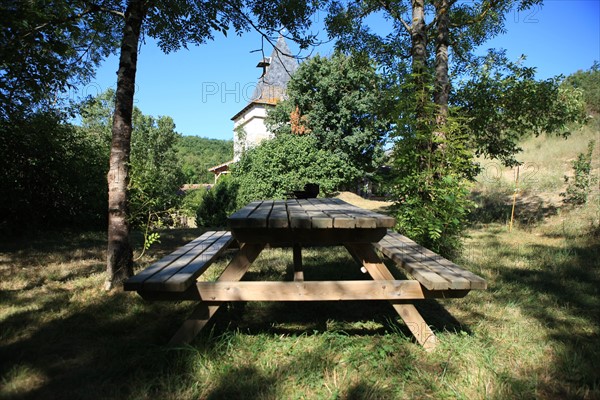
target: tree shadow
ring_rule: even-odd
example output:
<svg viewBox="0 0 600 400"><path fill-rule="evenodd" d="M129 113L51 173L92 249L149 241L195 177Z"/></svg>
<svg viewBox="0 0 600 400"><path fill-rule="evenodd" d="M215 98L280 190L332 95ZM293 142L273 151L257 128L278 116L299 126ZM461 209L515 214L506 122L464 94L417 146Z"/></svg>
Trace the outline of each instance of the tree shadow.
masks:
<svg viewBox="0 0 600 400"><path fill-rule="evenodd" d="M469 214L469 219L472 224L480 223L485 224L497 222L501 223L505 223L511 219L512 212L513 196L509 193L493 191L494 192L471 191L471 200L478 206ZM517 197L515 205L515 212L514 216L516 221L523 225L533 225L542 221L545 219L558 213L558 207L543 199L542 197L530 194L524 194Z"/></svg>
<svg viewBox="0 0 600 400"><path fill-rule="evenodd" d="M496 281L498 286L506 285L511 288L511 296L497 296L494 301L508 305L516 303L522 312L538 321L547 331L547 337L552 342L555 362L552 369L555 375L551 382L547 383L542 391L549 398L585 398L600 387L599 363L600 357L600 298L598 290L600 286L600 244L597 240L581 246L572 246L564 248L539 244L534 245L528 268L517 268L506 265L497 267L498 275Z"/></svg>
<svg viewBox="0 0 600 400"><path fill-rule="evenodd" d="M278 391L278 379L272 374L267 374L260 370L254 366L249 366L233 367L227 373L220 377L218 382L215 388L211 389L206 398L208 400L253 399L276 399Z"/></svg>

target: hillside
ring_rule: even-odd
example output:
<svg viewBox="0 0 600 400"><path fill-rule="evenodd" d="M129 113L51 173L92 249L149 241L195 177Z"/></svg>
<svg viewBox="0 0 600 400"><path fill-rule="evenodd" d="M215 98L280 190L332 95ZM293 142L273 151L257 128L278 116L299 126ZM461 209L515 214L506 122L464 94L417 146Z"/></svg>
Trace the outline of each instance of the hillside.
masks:
<svg viewBox="0 0 600 400"><path fill-rule="evenodd" d="M517 178L517 168L503 167L499 162L482 159L478 160L483 168L473 188L473 198L479 207L473 214L473 220L481 223L498 222L507 222L510 218L512 205L516 189L515 219L523 223L539 222L541 218L557 214L564 204L561 195L566 189L565 176L573 177L573 163L580 153L585 153L590 140L596 140L592 160L592 176L598 177L600 173L600 120L596 120L581 129L575 130L567 139L545 135L530 138L521 143L522 152L516 157L522 164L518 169L518 182ZM591 193L597 196L598 192L597 183Z"/></svg>
<svg viewBox="0 0 600 400"><path fill-rule="evenodd" d="M183 170L186 177L186 183L214 183L214 175L206 170L209 168L223 163L233 159L233 140L226 140L212 139L195 136L182 136L177 145L178 154L183 166Z"/></svg>

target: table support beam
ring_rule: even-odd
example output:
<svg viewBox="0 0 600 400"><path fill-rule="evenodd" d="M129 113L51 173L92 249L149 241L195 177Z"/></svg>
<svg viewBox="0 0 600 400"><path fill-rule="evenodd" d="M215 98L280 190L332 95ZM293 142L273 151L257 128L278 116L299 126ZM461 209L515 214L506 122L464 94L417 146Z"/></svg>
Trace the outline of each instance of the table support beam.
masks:
<svg viewBox="0 0 600 400"><path fill-rule="evenodd" d="M293 246L293 253L294 275L294 281L300 282L304 281L304 274L302 260L302 245L296 242Z"/></svg>
<svg viewBox="0 0 600 400"><path fill-rule="evenodd" d="M223 303L219 302L214 303L200 302L195 308L190 316L170 340L169 345L177 345L190 343L208 322L213 316ZM217 281L221 282L226 281L240 281L250 266L258 256L265 246L264 244L242 244L240 250L225 269Z"/></svg>
<svg viewBox="0 0 600 400"><path fill-rule="evenodd" d="M437 344L437 339L434 333L413 304L402 303L395 301L390 301L393 307L403 320L418 342L423 346L426 351L430 351L434 349ZM354 253L355 256L362 260L362 264L374 280L393 280L395 279L389 270L381 260L373 248L371 244L347 244L346 247L352 249L351 254Z"/></svg>

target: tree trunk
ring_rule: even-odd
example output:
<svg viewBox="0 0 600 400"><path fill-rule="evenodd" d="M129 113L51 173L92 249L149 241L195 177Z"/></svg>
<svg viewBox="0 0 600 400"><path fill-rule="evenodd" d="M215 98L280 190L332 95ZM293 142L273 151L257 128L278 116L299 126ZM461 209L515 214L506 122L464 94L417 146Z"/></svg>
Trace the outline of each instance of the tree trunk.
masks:
<svg viewBox="0 0 600 400"><path fill-rule="evenodd" d="M448 103L450 88L448 62L449 34L449 7L448 0L436 0L434 4L436 11L437 29L435 45L436 46L435 73L435 83L434 102L438 107L436 121L437 126L441 127L446 124L448 113Z"/></svg>
<svg viewBox="0 0 600 400"><path fill-rule="evenodd" d="M141 28L147 9L146 0L129 0L125 14L125 23L121 48L112 131L112 139L109 171L107 176L109 193L108 200L108 241L106 290L112 289L133 274L133 252L129 238L128 201L129 166L131 142L133 104L137 61L137 54Z"/></svg>
<svg viewBox="0 0 600 400"><path fill-rule="evenodd" d="M418 119L426 120L426 106L429 101L428 91L426 82L427 68L427 38L424 8L424 0L412 0L412 24L411 28L412 60L412 73L414 74L417 96L416 113Z"/></svg>

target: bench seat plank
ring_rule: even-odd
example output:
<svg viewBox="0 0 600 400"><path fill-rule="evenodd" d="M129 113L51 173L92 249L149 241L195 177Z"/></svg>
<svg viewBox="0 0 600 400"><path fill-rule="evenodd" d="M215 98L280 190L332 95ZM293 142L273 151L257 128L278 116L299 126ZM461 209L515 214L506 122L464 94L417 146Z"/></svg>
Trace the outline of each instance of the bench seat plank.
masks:
<svg viewBox="0 0 600 400"><path fill-rule="evenodd" d="M233 238L230 232L224 232L224 234L219 238L197 257L178 272L166 280L162 286L162 290L179 292L185 290L190 286L195 283L196 279L206 271L206 270L219 255L226 249L233 240Z"/></svg>
<svg viewBox="0 0 600 400"><path fill-rule="evenodd" d="M440 266L444 267L444 269L440 270L442 275L446 274L451 277L460 277L469 281L471 285L471 289L487 289L487 283L484 279L473 273L460 267L454 263L426 248L419 245L410 239L395 232L390 234L395 240L408 246L413 246L413 248L418 248L418 250L425 257L435 260Z"/></svg>
<svg viewBox="0 0 600 400"><path fill-rule="evenodd" d="M124 285L124 290L137 290L141 288L144 281L160 271L167 266L181 257L212 236L215 232L208 231L195 239L154 263L148 267L129 278L127 280Z"/></svg>
<svg viewBox="0 0 600 400"><path fill-rule="evenodd" d="M446 281L447 289L471 289L471 282L456 272L460 267L453 265L452 267L448 268L440 264L440 260L445 260L444 258L432 252L434 256L428 256L422 253L425 248L413 242L411 243L403 242L393 239L388 239L387 243L392 245L394 249L400 249L404 257L408 257L415 262L426 268L430 271L440 276L442 280ZM434 289L440 289L438 286Z"/></svg>
<svg viewBox="0 0 600 400"><path fill-rule="evenodd" d="M124 284L124 291L139 291L143 290L156 291L183 291L193 284L197 278L202 274L214 259L226 249L233 240L231 233L224 231L217 232L209 231L168 255L127 280Z"/></svg>
<svg viewBox="0 0 600 400"><path fill-rule="evenodd" d="M374 245L377 249L404 269L429 290L456 290L487 289L487 284L485 280L469 271L463 269L457 265L428 249L419 245L415 242L404 236L394 232L390 232L379 242Z"/></svg>

